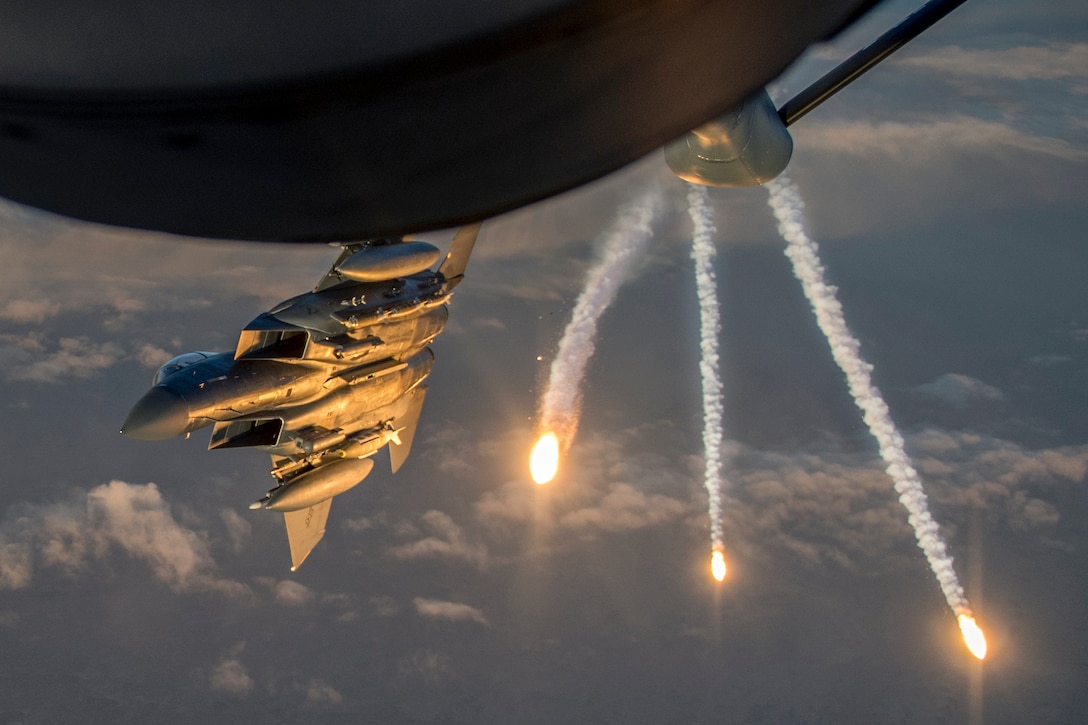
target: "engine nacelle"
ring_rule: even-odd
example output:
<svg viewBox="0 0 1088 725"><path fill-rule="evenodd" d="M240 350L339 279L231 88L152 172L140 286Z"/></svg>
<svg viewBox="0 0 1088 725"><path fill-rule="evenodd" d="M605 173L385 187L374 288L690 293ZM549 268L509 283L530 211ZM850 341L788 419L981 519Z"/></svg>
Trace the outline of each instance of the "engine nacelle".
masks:
<svg viewBox="0 0 1088 725"><path fill-rule="evenodd" d="M785 168L791 158L793 146L792 139L766 91L762 90L745 101L739 108L693 130L666 145L664 151L667 164L676 175L689 182L710 186L739 187L760 185L777 177Z"/></svg>

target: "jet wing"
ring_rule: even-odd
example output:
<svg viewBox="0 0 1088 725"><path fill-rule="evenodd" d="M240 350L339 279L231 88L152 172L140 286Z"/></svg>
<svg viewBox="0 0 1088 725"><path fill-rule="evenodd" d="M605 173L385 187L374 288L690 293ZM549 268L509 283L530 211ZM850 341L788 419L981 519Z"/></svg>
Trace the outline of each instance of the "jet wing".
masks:
<svg viewBox="0 0 1088 725"><path fill-rule="evenodd" d="M284 513L284 516L292 559L291 571L297 570L324 535L326 528L326 524L331 506L332 497L305 509Z"/></svg>

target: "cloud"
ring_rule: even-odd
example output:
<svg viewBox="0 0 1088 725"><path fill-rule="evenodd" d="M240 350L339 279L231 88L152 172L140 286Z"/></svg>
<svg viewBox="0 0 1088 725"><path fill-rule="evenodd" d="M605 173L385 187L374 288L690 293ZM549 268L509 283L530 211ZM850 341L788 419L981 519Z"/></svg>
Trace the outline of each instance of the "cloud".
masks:
<svg viewBox="0 0 1088 725"><path fill-rule="evenodd" d="M399 613L399 608L395 601L390 597L386 596L375 596L370 598L369 602L373 609L375 614L382 617L392 617Z"/></svg>
<svg viewBox="0 0 1088 725"><path fill-rule="evenodd" d="M88 491L82 499L41 506L26 504L12 507L0 530L0 588L22 588L30 585L35 566L59 570L69 576L88 572L96 562L105 562L112 551L119 550L146 565L156 579L176 592L212 592L230 597L246 597L250 591L242 584L220 577L203 534L179 523L155 484L135 485L116 480Z"/></svg>
<svg viewBox="0 0 1088 725"><path fill-rule="evenodd" d="M384 512L379 512L371 516L362 516L354 518L344 519L341 524L342 528L355 533L359 533L387 525L388 523L388 515Z"/></svg>
<svg viewBox="0 0 1088 725"><path fill-rule="evenodd" d="M1011 80L1045 80L1063 78L1083 78L1088 75L1088 43L1053 43L1045 46L1022 46L1001 50L969 49L954 45L931 50L922 55L904 57L894 60L897 65L922 69L945 75L961 75Z"/></svg>
<svg viewBox="0 0 1088 725"><path fill-rule="evenodd" d="M466 538L463 529L448 515L438 510L430 510L423 514L422 519L425 529L431 534L421 539L391 547L388 552L398 559L448 558L464 560L482 569L487 567L489 560L488 551L482 543L470 543Z"/></svg>
<svg viewBox="0 0 1088 725"><path fill-rule="evenodd" d="M0 545L0 590L9 589L20 589L28 586L32 578L33 563L31 550L28 544L5 542Z"/></svg>
<svg viewBox="0 0 1088 725"><path fill-rule="evenodd" d="M741 546L750 557L764 550L784 549L815 565L833 563L851 570L863 569L867 561L911 563L901 558L904 543L914 541L906 520L906 512L896 499L891 482L874 452L846 454L775 453L732 444L733 484L731 494L724 505L727 546ZM971 510L983 513L993 525L1021 535L1037 536L1040 543L1050 542L1051 530L1061 519L1056 503L1046 500L1063 487L1084 482L1088 471L1088 445L1044 450L1028 450L1010 442L978 434L927 429L908 437L906 446L923 478L934 514L953 549L964 543L955 541L956 522L962 522Z"/></svg>
<svg viewBox="0 0 1088 725"><path fill-rule="evenodd" d="M803 128L803 143L806 149L869 158L888 157L905 166L930 167L945 160L949 153L983 155L991 159L999 150L1047 156L1062 160L1083 162L1088 159L1088 150L1074 146L1064 139L1028 134L1004 123L982 119L961 114L928 120L872 122L862 120L814 121Z"/></svg>
<svg viewBox="0 0 1088 725"><path fill-rule="evenodd" d="M42 299L12 299L0 305L0 319L4 319L12 322L28 324L41 324L47 319L56 315L60 310L60 303Z"/></svg>
<svg viewBox="0 0 1088 725"><path fill-rule="evenodd" d="M1004 401L1004 396L999 389L969 376L955 373L951 373L940 376L937 380L913 388L914 392L928 398L934 399L957 408L962 408L972 403L978 402L998 403Z"/></svg>
<svg viewBox="0 0 1088 725"><path fill-rule="evenodd" d="M404 677L421 679L430 684L434 684L446 678L451 670L449 657L430 650L422 649L402 658L398 662L398 671Z"/></svg>
<svg viewBox="0 0 1088 725"><path fill-rule="evenodd" d="M1033 528L1054 525L1060 520L1060 515L1055 506L1047 502L1036 498L1032 498L1024 491L1016 491L1008 503L1008 516L1011 527L1020 531L1025 531Z"/></svg>
<svg viewBox="0 0 1088 725"><path fill-rule="evenodd" d="M1072 362L1073 358L1068 355L1063 355L1051 354L1049 355L1038 355L1030 357L1028 362L1043 367L1052 367L1066 364Z"/></svg>
<svg viewBox="0 0 1088 725"><path fill-rule="evenodd" d="M232 552L239 553L250 536L252 531L252 525L235 510L230 508L220 510L220 517L226 529Z"/></svg>
<svg viewBox="0 0 1088 725"><path fill-rule="evenodd" d="M213 670L210 677L210 684L212 688L218 691L236 695L246 695L253 689L254 683L243 664L238 659L223 659Z"/></svg>
<svg viewBox="0 0 1088 725"><path fill-rule="evenodd" d="M489 623L481 610L466 604L418 597L413 600L413 604L418 614L423 617L453 621L472 621L485 625Z"/></svg>
<svg viewBox="0 0 1088 725"><path fill-rule="evenodd" d="M518 527L532 519L536 498L534 489L527 485L528 481L513 481L495 489L485 492L474 504L475 516L484 526L494 530L504 530L510 527Z"/></svg>
<svg viewBox="0 0 1088 725"><path fill-rule="evenodd" d="M138 348L135 355L136 359L142 366L150 368L158 368L175 356L173 353L169 352L164 349L146 342Z"/></svg>
<svg viewBox="0 0 1088 725"><path fill-rule="evenodd" d="M330 685L319 679L311 679L305 686L306 699L308 703L316 705L339 705L343 703L343 696L334 688Z"/></svg>
<svg viewBox="0 0 1088 725"><path fill-rule="evenodd" d="M507 330L507 325L502 319L495 317L481 317L473 320L472 325L477 328L482 329L489 329L503 331Z"/></svg>
<svg viewBox="0 0 1088 725"><path fill-rule="evenodd" d="M668 444L676 426L667 421L654 421L603 435L591 430L585 431L564 457L558 480L542 488L532 484L525 469L521 478L484 492L474 504L473 513L481 529L494 537L515 536L531 521L543 526L555 525L583 539L664 525L681 518L702 503L692 503L702 489L702 461L649 444L651 440ZM505 466L511 450L529 451L533 435L527 431L509 431L506 439L477 443L482 466ZM560 538L554 544L563 546Z"/></svg>
<svg viewBox="0 0 1088 725"><path fill-rule="evenodd" d="M978 116L968 114L962 102L952 106L958 113L930 105L910 108L894 115L882 114L883 122L867 120L869 115L847 105L843 119L822 113L790 128L795 140L794 177L801 186L814 228L821 238L887 236L886 229L925 229L929 225L960 217L967 208L977 217L987 211L1046 209L1081 204L1080 186L1072 181L1083 176L1082 166L1088 159L1088 149L1070 129L1068 119L1084 114L1025 103L1022 108L976 106ZM731 216L730 226L755 224ZM754 228L747 232L769 241L767 235ZM1003 100L1009 96L994 90L993 94Z"/></svg>
<svg viewBox="0 0 1088 725"><path fill-rule="evenodd" d="M722 507L727 548L741 556L759 558L787 554L816 567L830 564L854 571L887 571L888 566L907 567L925 566L903 508L873 444L856 451L841 446L817 452L763 450L729 440L723 449L726 483ZM474 531L486 542L494 564L523 560L528 546L536 553L568 551L586 539L611 537L635 530L668 529L676 525L706 527L706 498L701 485L702 459L690 452L690 442L664 420L601 434L587 429L568 453L559 481L544 487L533 486L526 473L481 493L473 504ZM934 514L954 552L963 544L955 534L971 511L982 511L995 527L1046 543L1059 533L1062 512L1055 494L1063 487L1083 482L1088 472L1088 446L1031 450L989 435L928 429L907 435L907 450L922 475ZM508 430L505 435L485 441L435 440L436 446L471 453L481 469L504 470L511 450L528 450L533 434L526 430ZM967 376L949 376L935 388L956 399L996 401L1001 391ZM526 538L525 531L552 531L568 534Z"/></svg>
<svg viewBox="0 0 1088 725"><path fill-rule="evenodd" d="M274 588L275 596L277 603L287 606L304 606L315 600L315 593L311 589L300 583L288 580L284 580L277 583Z"/></svg>
<svg viewBox="0 0 1088 725"><path fill-rule="evenodd" d="M122 349L117 345L109 342L95 343L84 337L62 337L57 342L57 348L49 351L41 335L33 333L25 336L0 335L0 369L7 380L51 383L76 378L90 378L110 367L123 358Z"/></svg>
<svg viewBox="0 0 1088 725"><path fill-rule="evenodd" d="M681 517L687 508L685 504L675 499L659 494L648 495L628 484L622 483L611 483L607 492L595 505L580 508L562 515L559 520L560 526L588 535L600 532L614 533L654 526Z"/></svg>
<svg viewBox="0 0 1088 725"><path fill-rule="evenodd" d="M91 224L23 208L15 210L6 202L0 209L4 224L0 234L0 253L6 262L0 273L0 310L8 301L22 298L56 300L61 304L58 313L75 310L106 310L115 317L103 321L114 328L138 314L145 315L158 310L194 309L245 297L256 298L254 311L311 288L336 255L322 245L292 245L215 242ZM82 252L75 256L70 250L79 248Z"/></svg>
<svg viewBox="0 0 1088 725"><path fill-rule="evenodd" d="M873 450L872 459L835 461L812 455L771 453L738 448L736 452L743 460L733 462L732 489L722 502L726 548L743 547L749 557L775 550L786 550L813 565L833 563L853 571L863 561L873 557L882 557L912 537L905 511L895 498L892 482L884 472Z"/></svg>

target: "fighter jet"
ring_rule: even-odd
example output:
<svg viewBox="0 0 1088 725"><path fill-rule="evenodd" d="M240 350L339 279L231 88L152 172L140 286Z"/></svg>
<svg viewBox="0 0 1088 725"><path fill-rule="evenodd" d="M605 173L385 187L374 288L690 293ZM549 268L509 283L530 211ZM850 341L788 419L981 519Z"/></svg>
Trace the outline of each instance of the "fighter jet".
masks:
<svg viewBox="0 0 1088 725"><path fill-rule="evenodd" d="M235 351L186 353L167 362L155 373L152 387L133 407L120 429L125 436L143 440L162 440L212 426L209 449L254 447L271 453L274 486L251 506L284 513L294 572L323 537L332 498L358 485L374 468L374 456L388 444L394 474L408 457L427 389L424 383L434 363L429 344L444 329L448 316L447 302L462 277L479 230L478 224L460 228L441 267L430 269L440 256L439 250L427 242L403 239L383 239L342 244L342 253L312 291L287 300L255 318L241 333Z"/></svg>

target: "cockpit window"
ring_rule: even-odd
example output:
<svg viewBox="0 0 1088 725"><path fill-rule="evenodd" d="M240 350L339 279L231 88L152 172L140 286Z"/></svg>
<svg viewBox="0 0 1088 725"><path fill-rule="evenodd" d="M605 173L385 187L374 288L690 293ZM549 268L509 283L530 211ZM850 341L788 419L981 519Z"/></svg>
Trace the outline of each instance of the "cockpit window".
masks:
<svg viewBox="0 0 1088 725"><path fill-rule="evenodd" d="M182 354L170 360L158 369L153 379L152 385L157 385L167 378L189 366L203 361L213 356L215 353L198 351Z"/></svg>

